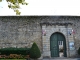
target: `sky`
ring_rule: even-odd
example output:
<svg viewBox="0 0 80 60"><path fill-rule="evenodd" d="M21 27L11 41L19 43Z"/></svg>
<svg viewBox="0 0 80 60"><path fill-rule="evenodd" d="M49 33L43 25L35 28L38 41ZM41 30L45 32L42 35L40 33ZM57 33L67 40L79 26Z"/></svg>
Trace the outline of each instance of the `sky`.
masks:
<svg viewBox="0 0 80 60"><path fill-rule="evenodd" d="M42 15L40 16L44 15L42 16L46 15L57 16L80 16L80 1L78 0L27 0L25 1L29 4L27 5L21 5L21 8L19 9L21 13L21 16L28 15L28 16L31 15L40 15L38 16ZM3 0L3 2L0 2L0 16L15 16L16 14L13 10L8 8L8 4L7 4L6 0Z"/></svg>

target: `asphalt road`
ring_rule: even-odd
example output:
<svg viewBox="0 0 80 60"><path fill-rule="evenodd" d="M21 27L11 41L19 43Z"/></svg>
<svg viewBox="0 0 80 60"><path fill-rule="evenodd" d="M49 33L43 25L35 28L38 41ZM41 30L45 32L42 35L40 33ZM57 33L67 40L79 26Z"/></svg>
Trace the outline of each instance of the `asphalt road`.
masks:
<svg viewBox="0 0 80 60"><path fill-rule="evenodd" d="M80 58L52 58L50 59L42 59L45 60L80 60Z"/></svg>

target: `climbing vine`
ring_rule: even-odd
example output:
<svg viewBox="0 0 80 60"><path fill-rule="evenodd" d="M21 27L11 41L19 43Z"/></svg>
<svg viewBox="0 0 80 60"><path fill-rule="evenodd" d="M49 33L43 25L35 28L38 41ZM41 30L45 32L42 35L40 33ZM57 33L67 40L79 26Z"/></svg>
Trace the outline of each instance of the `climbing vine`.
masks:
<svg viewBox="0 0 80 60"><path fill-rule="evenodd" d="M18 10L20 9L20 4L24 5L28 5L29 4L24 1L26 0L6 0L8 3L8 8L10 8L14 10L15 13L16 11L16 15L20 15L22 13ZM1 0L0 0L1 3L3 1Z"/></svg>

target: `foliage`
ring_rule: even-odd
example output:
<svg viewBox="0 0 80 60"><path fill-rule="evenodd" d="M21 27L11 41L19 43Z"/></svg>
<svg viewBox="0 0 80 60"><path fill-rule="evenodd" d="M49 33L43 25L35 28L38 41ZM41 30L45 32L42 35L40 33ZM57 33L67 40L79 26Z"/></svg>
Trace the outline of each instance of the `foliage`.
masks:
<svg viewBox="0 0 80 60"><path fill-rule="evenodd" d="M65 50L62 48L60 48L59 52L63 52Z"/></svg>
<svg viewBox="0 0 80 60"><path fill-rule="evenodd" d="M29 52L30 48L4 48L0 49L0 54L2 55L6 54L4 55L16 54L29 55Z"/></svg>
<svg viewBox="0 0 80 60"><path fill-rule="evenodd" d="M1 60L27 60L25 59L0 59Z"/></svg>
<svg viewBox="0 0 80 60"><path fill-rule="evenodd" d="M1 3L3 1L1 0L0 0Z"/></svg>
<svg viewBox="0 0 80 60"><path fill-rule="evenodd" d="M30 50L30 58L35 59L39 58L41 55L40 51L36 43L34 42Z"/></svg>
<svg viewBox="0 0 80 60"><path fill-rule="evenodd" d="M0 60L3 59L29 59L29 55L25 55L17 54L12 54L8 55L0 55Z"/></svg>
<svg viewBox="0 0 80 60"><path fill-rule="evenodd" d="M8 7L14 10L15 13L16 11L16 15L20 15L22 13L18 10L20 9L20 4L24 5L28 5L29 4L24 1L26 0L6 0L8 3ZM1 0L0 0L1 3L3 1Z"/></svg>
<svg viewBox="0 0 80 60"><path fill-rule="evenodd" d="M79 46L78 53L80 56L80 48Z"/></svg>

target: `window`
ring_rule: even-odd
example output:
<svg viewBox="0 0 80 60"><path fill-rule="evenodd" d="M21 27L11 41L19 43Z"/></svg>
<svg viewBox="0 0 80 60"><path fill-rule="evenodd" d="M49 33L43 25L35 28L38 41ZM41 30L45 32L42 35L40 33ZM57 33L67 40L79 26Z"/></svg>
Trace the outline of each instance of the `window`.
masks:
<svg viewBox="0 0 80 60"><path fill-rule="evenodd" d="M58 45L63 45L63 41L58 41Z"/></svg>

